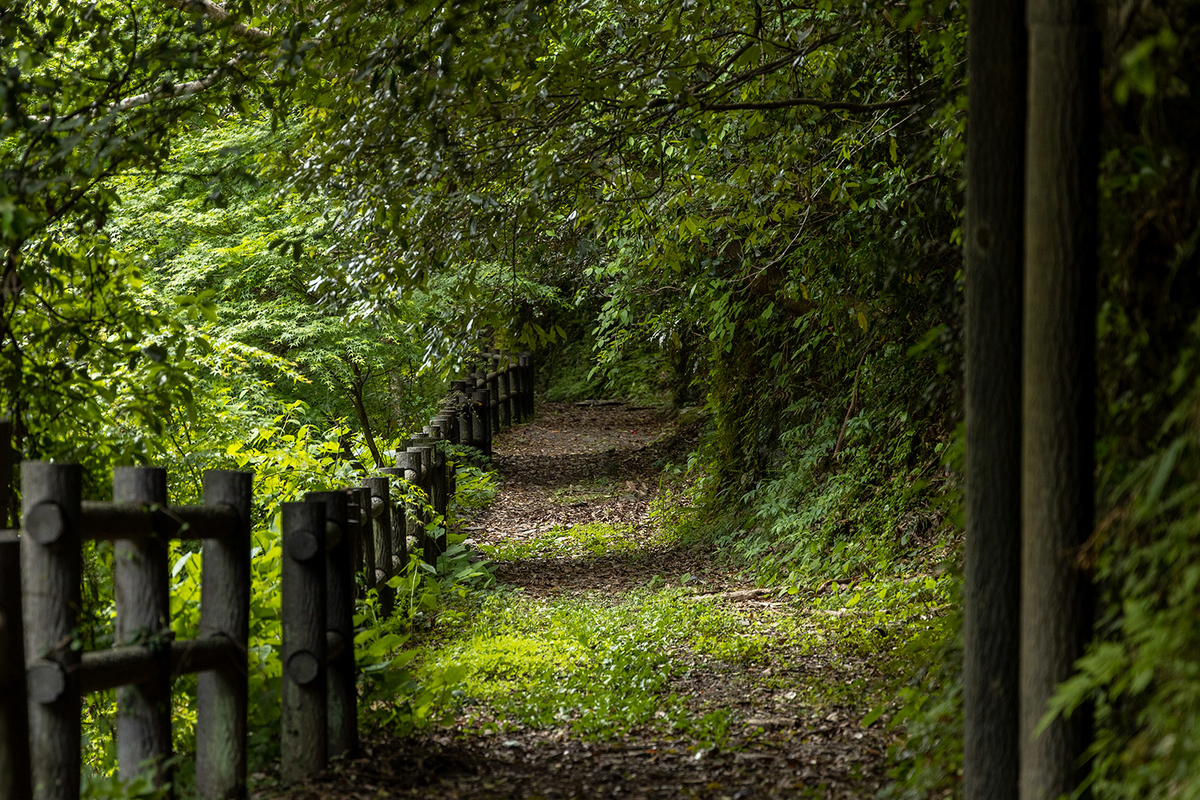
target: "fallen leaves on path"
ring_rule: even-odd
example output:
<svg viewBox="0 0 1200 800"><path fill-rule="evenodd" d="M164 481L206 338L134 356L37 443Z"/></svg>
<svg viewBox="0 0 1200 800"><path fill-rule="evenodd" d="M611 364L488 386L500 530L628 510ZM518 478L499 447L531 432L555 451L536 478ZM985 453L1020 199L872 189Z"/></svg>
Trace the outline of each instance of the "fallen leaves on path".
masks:
<svg viewBox="0 0 1200 800"><path fill-rule="evenodd" d="M582 741L565 728L482 731L478 716L461 715L453 727L430 729L408 738L378 737L322 779L285 795L291 800L331 800L335 798L639 798L860 798L873 796L885 779L884 755L891 738L880 723L863 728L861 687L878 675L866 660L818 647L800 648L780 633L778 644L753 663L730 663L692 652L670 653L684 666L668 686L697 718L714 711L731 712L729 734L723 748L703 747L693 740L634 730L613 741ZM529 542L554 530L592 523L620 524L638 544L653 538L652 511L663 463L684 458L692 438L653 410L619 405L540 405L538 420L497 436L495 461L501 480L496 502L464 526L477 545ZM500 564L495 577L535 598L584 595L620 599L625 592L656 586L687 586L687 603L719 603L737 612L758 636L769 637L783 614L798 611L771 591L754 587L710 551L649 544L619 554L520 559ZM846 702L815 701L814 686L845 686Z"/></svg>

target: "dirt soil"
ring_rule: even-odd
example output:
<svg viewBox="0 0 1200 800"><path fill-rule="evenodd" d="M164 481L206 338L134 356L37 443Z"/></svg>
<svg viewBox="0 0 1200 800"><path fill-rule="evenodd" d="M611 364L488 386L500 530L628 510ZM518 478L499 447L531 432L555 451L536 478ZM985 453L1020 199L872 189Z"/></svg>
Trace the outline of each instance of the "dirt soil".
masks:
<svg viewBox="0 0 1200 800"><path fill-rule="evenodd" d="M366 741L359 757L341 762L322 779L287 793L288 800L323 800L335 798L527 798L871 798L886 780L885 752L892 739L880 723L863 728L861 708L813 701L813 684L857 686L878 677L874 664L831 651L803 652L781 644L765 664L739 666L694 656L689 667L671 686L698 713L719 708L734 709L736 722L725 748L700 749L687 740L664 740L650 732L610 742L580 742L565 727L480 735L462 724L427 731L408 738ZM468 525L468 533L481 544L527 540L552 526L601 521L631 524L636 535L649 529L648 514L664 463L685 460L691 436L651 409L630 406L540 405L538 420L497 436L495 461L503 480L496 501ZM618 603L623 593L656 577L672 586L687 574L702 593L719 595L752 622L766 627L789 607L780 597L755 587L711 552L666 547L626 554L583 558L532 558L502 563L496 577L536 598L583 592L609 594Z"/></svg>

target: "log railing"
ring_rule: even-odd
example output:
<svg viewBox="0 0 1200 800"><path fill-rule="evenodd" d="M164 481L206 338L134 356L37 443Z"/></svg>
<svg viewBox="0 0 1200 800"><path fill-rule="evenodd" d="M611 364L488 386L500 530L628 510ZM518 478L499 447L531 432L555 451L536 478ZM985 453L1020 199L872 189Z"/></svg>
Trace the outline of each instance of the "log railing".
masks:
<svg viewBox="0 0 1200 800"><path fill-rule="evenodd" d="M166 470L147 466L114 469L112 502L82 501L82 469L77 465L30 461L22 462L20 531L7 529L12 474L10 425L0 420L0 765L0 800L77 800L81 781L81 699L90 692L117 688L117 754L119 775L124 781L149 769L155 785L171 780L171 694L173 677L197 672L196 790L205 800L233 800L246 794L252 475L243 471L211 470L204 473L203 505L169 506ZM358 585L378 592L382 613L391 614L394 602L388 580L408 563L407 539L411 536L425 561L433 564L446 545L443 519L454 494L454 465L446 444L474 447L490 456L495 432L533 416L533 361L530 353L484 352L465 380L453 382L436 415L395 454L395 465L349 489L307 493L303 501L282 504L282 663L281 774L286 783L310 777L325 767L328 758L357 748L357 697L353 621ZM82 549L85 539L114 543L115 647L84 652L79 637L82 605ZM199 632L195 639L176 641L170 627L168 553L171 539L199 540L203 551ZM400 507L394 507L389 476L400 476L416 489Z"/></svg>

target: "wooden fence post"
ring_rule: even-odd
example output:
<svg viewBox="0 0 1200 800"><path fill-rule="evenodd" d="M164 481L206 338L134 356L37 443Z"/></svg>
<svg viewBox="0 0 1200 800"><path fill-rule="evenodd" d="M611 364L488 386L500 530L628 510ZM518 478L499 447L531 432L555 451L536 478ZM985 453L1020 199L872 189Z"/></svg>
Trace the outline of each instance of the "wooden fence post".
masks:
<svg viewBox="0 0 1200 800"><path fill-rule="evenodd" d="M351 563L351 572L354 577L361 573L363 568L363 558L362 539L360 535L358 513L358 498L354 490L348 488L342 490L347 499L347 514L344 527L345 533L349 543L349 551ZM355 577L352 587L352 594L356 599L358 595L357 578Z"/></svg>
<svg viewBox="0 0 1200 800"><path fill-rule="evenodd" d="M520 356L515 353L510 353L510 375L512 399L512 411L514 424L525 423L526 419L526 412L524 398L524 373Z"/></svg>
<svg viewBox="0 0 1200 800"><path fill-rule="evenodd" d="M20 541L15 531L7 530L9 520L8 516L12 495L12 423L0 419L0 655L0 729L0 798L15 800L31 800L32 792L30 769L28 718L22 612L20 556Z"/></svg>
<svg viewBox="0 0 1200 800"><path fill-rule="evenodd" d="M518 359L520 367L522 390L523 422L531 422L535 415L534 400L534 390L533 357L531 352L525 351L520 353Z"/></svg>
<svg viewBox="0 0 1200 800"><path fill-rule="evenodd" d="M328 661L327 684L328 731L327 752L330 758L353 752L357 747L357 705L355 664L353 647L354 583L353 558L349 538L347 493L336 492L310 492L305 495L306 501L320 503L325 507L327 533L340 539L336 545L329 547L326 577L326 622L336 656L332 655Z"/></svg>
<svg viewBox="0 0 1200 800"><path fill-rule="evenodd" d="M445 488L444 475L444 456L436 445L436 435L430 427L421 434L421 440L415 444L422 450L425 486L432 510L426 521L426 541L433 549L433 560L428 562L432 565L436 563L436 557L440 552L439 537L431 534L434 524L434 517L443 513ZM439 455L443 456L441 469L438 465Z"/></svg>
<svg viewBox="0 0 1200 800"><path fill-rule="evenodd" d="M418 484L427 497L427 507L419 510L418 515L420 519L420 536L417 541L422 550L423 560L432 566L436 564L437 552L437 543L431 533L432 517L436 510L433 446L424 433L413 435L413 444L408 451L417 453L420 460L420 466L418 476Z"/></svg>
<svg viewBox="0 0 1200 800"><path fill-rule="evenodd" d="M452 424L455 418L456 413L451 407L443 407L431 420L432 424L440 430L444 439L451 444L457 444L457 428L456 424Z"/></svg>
<svg viewBox="0 0 1200 800"><path fill-rule="evenodd" d="M160 640L170 634L169 607L168 542L162 516L157 516L151 536L117 540L114 544L114 588L116 612L116 641L118 645ZM155 655L154 675L141 683L123 686L116 691L118 708L116 735L119 775L122 780L132 780L146 765L153 771L152 782L157 787L171 780L171 772L165 765L172 753L171 673L169 647L152 645L150 649ZM113 474L113 501L117 503L138 503L165 507L167 503L167 477L165 468L117 467Z"/></svg>
<svg viewBox="0 0 1200 800"><path fill-rule="evenodd" d="M497 356L491 356L488 361L490 368L486 374L487 386L490 398L489 407L489 422L492 436L501 431L500 406L500 399L501 395L499 381L498 364L499 360Z"/></svg>
<svg viewBox="0 0 1200 800"><path fill-rule="evenodd" d="M382 613L386 617L392 614L394 606L394 589L388 584L395 572L393 558L393 536L390 507L390 491L388 477L370 477L363 482L370 494L370 509L371 529L375 552L375 580Z"/></svg>
<svg viewBox="0 0 1200 800"><path fill-rule="evenodd" d="M392 575L400 574L407 566L408 562L407 529L407 516L403 507L393 507L389 484L387 490L388 506L385 513L390 516L390 529L392 560ZM404 478L405 472L398 454L397 461L398 467L384 468L379 471L385 475L394 475Z"/></svg>
<svg viewBox="0 0 1200 800"><path fill-rule="evenodd" d="M443 444L442 449L445 486L444 492L445 500L445 507L442 513L447 514L456 492L456 469L453 457L453 452ZM452 433L457 433L457 420L450 416L445 416L440 421L443 442L450 444L455 443Z"/></svg>
<svg viewBox="0 0 1200 800"><path fill-rule="evenodd" d="M490 392L486 389L479 389L472 393L471 397L472 401L471 406L473 437L477 447L487 456L492 456L492 450L489 407L490 403Z"/></svg>
<svg viewBox="0 0 1200 800"><path fill-rule="evenodd" d="M440 445L444 441L440 428L435 426L426 427L426 438L423 443L429 446L431 471L430 478L434 513L444 517L447 509L448 487L446 464L446 450Z"/></svg>
<svg viewBox="0 0 1200 800"><path fill-rule="evenodd" d="M33 660L26 674L29 694L28 717L32 780L35 800L78 800L81 762L81 703L77 669L81 658L80 648L71 646L77 641L81 596L81 544L80 531L82 470L79 465L27 461L22 464L22 492L21 581L26 658Z"/></svg>
<svg viewBox="0 0 1200 800"><path fill-rule="evenodd" d="M508 372L509 399L510 413L512 424L516 425L521 421L520 380L520 371L516 354L511 351L505 351L505 360Z"/></svg>
<svg viewBox="0 0 1200 800"><path fill-rule="evenodd" d="M348 498L348 525L356 556L355 561L355 575L363 575L364 593L375 588L375 549L372 525L369 491L361 487L353 487L346 490ZM356 584L356 598L358 593Z"/></svg>
<svg viewBox="0 0 1200 800"><path fill-rule="evenodd" d="M328 753L326 571L326 505L318 502L291 502L282 504L282 534L284 555L281 567L282 676L281 776L284 783L289 784L312 777L325 767Z"/></svg>
<svg viewBox="0 0 1200 800"><path fill-rule="evenodd" d="M22 614L20 558L20 541L14 531L2 530L0 534L0 651L3 655L0 659L0 798L7 800L30 800L32 796ZM4 434L4 426L0 424L0 435ZM0 452L0 459L8 455ZM6 488L5 484L0 484L0 489Z"/></svg>
<svg viewBox="0 0 1200 800"><path fill-rule="evenodd" d="M402 527L406 537L411 537L417 551L424 553L425 534L422 510L417 501L410 497L405 499L403 514L404 521ZM403 477L411 488L421 488L421 475L422 467L420 451L409 449L397 452L396 462L399 469L403 470Z"/></svg>
<svg viewBox="0 0 1200 800"><path fill-rule="evenodd" d="M459 396L454 411L454 418L457 429L457 442L464 446L475 446L471 421L470 406L471 389L468 380L454 382L455 391Z"/></svg>
<svg viewBox="0 0 1200 800"><path fill-rule="evenodd" d="M439 428L434 428L434 437L431 443L433 498L434 512L442 517L442 533L435 537L435 545L439 554L445 552L447 541L447 518L451 489L447 452L444 444L447 440L443 437L442 432Z"/></svg>
<svg viewBox="0 0 1200 800"><path fill-rule="evenodd" d="M12 485L12 423L7 419L0 419L0 529L9 529L9 514L13 496Z"/></svg>
<svg viewBox="0 0 1200 800"><path fill-rule="evenodd" d="M511 427L513 423L512 407L513 389L512 372L509 367L507 351L499 351L495 357L496 371L498 375L498 385L500 393L500 403L499 412L501 427L506 429Z"/></svg>
<svg viewBox="0 0 1200 800"><path fill-rule="evenodd" d="M359 510L359 533L364 561L364 567L363 571L367 590L378 588L376 573L377 553L375 544L372 499L370 489L366 487L365 482L351 491L357 495Z"/></svg>
<svg viewBox="0 0 1200 800"><path fill-rule="evenodd" d="M239 525L222 539L204 539L199 637L221 635L235 643L235 661L201 673L197 677L197 740L196 785L199 795L207 800L236 800L246 795L248 659L252 482L251 473L225 470L209 470L204 473L204 505L209 506L230 506L238 512Z"/></svg>

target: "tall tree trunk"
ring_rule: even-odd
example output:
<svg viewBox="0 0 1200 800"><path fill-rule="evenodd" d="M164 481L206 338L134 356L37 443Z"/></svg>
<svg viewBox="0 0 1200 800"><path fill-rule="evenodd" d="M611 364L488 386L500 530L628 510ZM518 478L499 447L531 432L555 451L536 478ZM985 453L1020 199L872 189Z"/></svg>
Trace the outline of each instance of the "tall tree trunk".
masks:
<svg viewBox="0 0 1200 800"><path fill-rule="evenodd" d="M1025 0L993 0L970 3L968 22L969 78L965 259L965 338L966 518L964 609L964 796L976 800L1015 800L1018 791L1021 531L1021 402L1026 86Z"/></svg>
<svg viewBox="0 0 1200 800"><path fill-rule="evenodd" d="M1021 800L1050 800L1075 789L1084 773L1082 757L1091 737L1091 708L1081 708L1034 735L1057 685L1070 676L1091 635L1095 594L1090 579L1078 562L1078 549L1091 533L1093 523L1094 373L1095 309L1097 260L1096 211L1099 110L1098 40L1092 3L1085 0L1029 0L1029 88L1026 193L1023 484L1023 562L1021 696Z"/></svg>
<svg viewBox="0 0 1200 800"><path fill-rule="evenodd" d="M382 468L384 464L377 446L370 423L369 416L365 407L364 392L366 383L370 376L363 376L361 369L351 358L347 357L347 361L354 376L349 388L349 393L363 432L365 441L374 459L376 468Z"/></svg>

